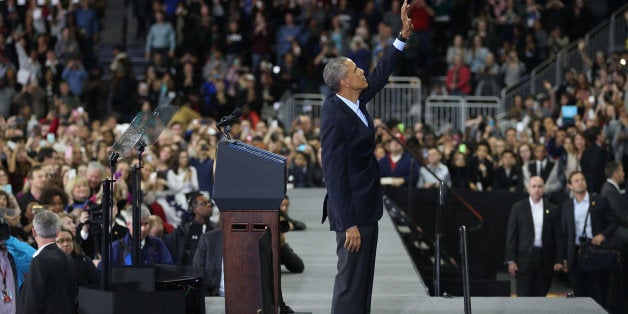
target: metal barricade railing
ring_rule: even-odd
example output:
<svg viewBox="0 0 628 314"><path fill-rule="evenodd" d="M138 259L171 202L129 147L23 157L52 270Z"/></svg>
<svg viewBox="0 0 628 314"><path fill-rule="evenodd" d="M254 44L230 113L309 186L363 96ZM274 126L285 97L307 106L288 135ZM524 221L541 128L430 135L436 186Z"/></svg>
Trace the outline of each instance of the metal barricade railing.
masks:
<svg viewBox="0 0 628 314"><path fill-rule="evenodd" d="M425 124L432 125L436 134L440 134L445 130L450 127L456 130L463 130L463 122L465 118L464 105L465 102L463 98L459 96L428 96L425 102Z"/></svg>
<svg viewBox="0 0 628 314"><path fill-rule="evenodd" d="M389 82L366 106L372 117L387 120L395 119L410 127L416 122L422 121L421 90L421 82L419 78L415 77L397 77L391 76ZM277 111L277 118L288 128L299 114L304 114L308 115L313 119L319 118L321 114L322 106L326 96L320 94L295 94L285 93L279 102L281 105Z"/></svg>
<svg viewBox="0 0 628 314"><path fill-rule="evenodd" d="M425 109L425 124L432 125L436 134L440 134L449 129L463 132L465 127L465 123L469 117L486 116L494 116L502 113L502 105L500 97L490 96L430 96L426 98Z"/></svg>
<svg viewBox="0 0 628 314"><path fill-rule="evenodd" d="M612 52L625 49L628 49L628 22L624 16L624 14L628 9L628 2L618 9L611 15L610 24L610 43L609 52Z"/></svg>
<svg viewBox="0 0 628 314"><path fill-rule="evenodd" d="M606 20L587 33L585 37L586 46L585 50L589 58L593 61L595 61L595 54L599 51L605 52L606 55L610 48L611 39L610 28L610 24L609 20Z"/></svg>
<svg viewBox="0 0 628 314"><path fill-rule="evenodd" d="M465 111L464 109L465 115L462 120L463 126L465 121L469 118L476 117L479 115L488 117L489 116L494 117L502 112L502 102L500 98L495 96L464 96Z"/></svg>
<svg viewBox="0 0 628 314"><path fill-rule="evenodd" d="M531 94L531 87L530 89L531 83L530 76L524 76L519 82L515 84L502 89L501 96L503 111L506 112L512 107L513 102L516 95L520 95L524 98Z"/></svg>
<svg viewBox="0 0 628 314"><path fill-rule="evenodd" d="M538 66L533 69L530 76L530 91L533 95L544 91L543 82L545 81L554 82L558 81L558 71L556 63L556 57L552 56Z"/></svg>
<svg viewBox="0 0 628 314"><path fill-rule="evenodd" d="M293 121L298 115L303 114L310 116L313 119L319 118L321 114L322 106L325 99L325 96L321 94L285 94L282 98L280 102L282 105L278 110L277 117L284 125L287 129L291 126Z"/></svg>
<svg viewBox="0 0 628 314"><path fill-rule="evenodd" d="M391 76L387 85L366 105L369 112L373 117L377 117L387 121L394 119L410 127L416 122L420 122L422 117L421 94L421 80L416 77L411 77Z"/></svg>
<svg viewBox="0 0 628 314"><path fill-rule="evenodd" d="M557 59L559 70L559 76L562 80L566 71L574 69L578 74L587 70L578 50L578 42L577 40L570 43L565 47L559 51L557 55ZM553 82L551 83L555 84L558 82Z"/></svg>

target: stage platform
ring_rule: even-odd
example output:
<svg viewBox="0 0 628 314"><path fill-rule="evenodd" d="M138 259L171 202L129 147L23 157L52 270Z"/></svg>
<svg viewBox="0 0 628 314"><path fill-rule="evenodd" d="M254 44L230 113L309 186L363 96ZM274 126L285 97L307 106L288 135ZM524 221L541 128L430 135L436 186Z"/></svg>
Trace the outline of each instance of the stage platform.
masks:
<svg viewBox="0 0 628 314"><path fill-rule="evenodd" d="M323 199L325 194L325 189L295 189L287 191L291 201L290 216L307 224L307 230L286 233L286 240L295 252L305 261L305 271L301 274L292 274L283 269L282 282L284 301L297 312L330 313L334 277L336 273L335 234L329 230L329 225L320 223ZM463 298L434 298L430 296L399 237L386 211L379 225L379 238L372 301L372 313L460 313L464 311ZM473 312L482 313L604 313L606 312L590 298L515 298L493 297L472 297L471 302ZM217 297L207 297L206 302L207 313L224 313L224 299Z"/></svg>

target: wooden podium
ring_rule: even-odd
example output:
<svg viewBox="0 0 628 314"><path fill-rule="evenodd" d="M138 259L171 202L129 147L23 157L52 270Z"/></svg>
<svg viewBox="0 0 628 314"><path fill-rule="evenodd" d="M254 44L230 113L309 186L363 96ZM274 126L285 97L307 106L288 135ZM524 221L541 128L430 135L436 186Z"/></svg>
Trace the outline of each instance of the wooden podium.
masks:
<svg viewBox="0 0 628 314"><path fill-rule="evenodd" d="M279 232L279 208L286 191L286 158L237 141L221 140L218 145L215 168L213 198L221 212L221 226L224 240L223 251L225 299L226 313L278 313L280 291Z"/></svg>

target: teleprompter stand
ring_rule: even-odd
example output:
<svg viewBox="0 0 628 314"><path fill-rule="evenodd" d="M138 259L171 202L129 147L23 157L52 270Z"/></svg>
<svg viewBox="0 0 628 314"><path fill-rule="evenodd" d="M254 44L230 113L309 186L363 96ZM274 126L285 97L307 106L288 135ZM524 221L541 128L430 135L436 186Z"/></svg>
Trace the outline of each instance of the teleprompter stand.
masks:
<svg viewBox="0 0 628 314"><path fill-rule="evenodd" d="M82 287L79 290L79 312L88 314L153 313L184 313L185 307L185 298L183 290L175 291L155 291L155 276L153 268L140 268L139 258L140 254L139 241L140 235L139 218L140 214L141 196L139 171L142 163L142 153L145 146L155 142L178 108L174 107L159 107L153 112L141 112L137 114L120 138L113 146L109 155L111 174L115 173L116 164L118 159L135 152L139 160L139 166L134 167L132 190L134 223L132 236L135 241L133 247L132 254L133 266L114 270L111 264L111 222L115 217L111 216L113 205L113 186L115 179L107 179L103 181L103 213L101 247L102 265L100 289L94 289Z"/></svg>

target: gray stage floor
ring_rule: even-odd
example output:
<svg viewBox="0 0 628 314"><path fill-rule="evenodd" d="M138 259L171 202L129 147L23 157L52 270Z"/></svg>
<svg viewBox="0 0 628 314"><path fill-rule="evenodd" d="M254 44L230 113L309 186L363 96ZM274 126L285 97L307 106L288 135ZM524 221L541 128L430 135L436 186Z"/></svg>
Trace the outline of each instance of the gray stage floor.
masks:
<svg viewBox="0 0 628 314"><path fill-rule="evenodd" d="M336 272L335 234L329 231L329 224L320 224L322 203L325 193L324 189L296 189L288 191L291 201L290 216L307 224L307 230L287 233L286 240L297 254L301 256L305 264L305 271L301 274L292 274L283 269L282 276L282 288L285 302L297 312L329 313L331 301L334 277ZM379 225L379 238L372 301L372 313L448 313L464 311L462 298L443 299L430 297L395 229L387 213L385 211ZM472 298L472 309L479 313L503 313L507 312L528 313L605 313L593 300L586 298L569 299L559 298L483 298ZM206 298L207 313L224 313L224 298Z"/></svg>

